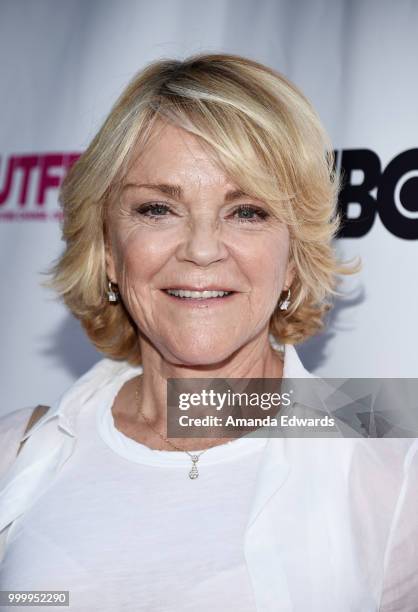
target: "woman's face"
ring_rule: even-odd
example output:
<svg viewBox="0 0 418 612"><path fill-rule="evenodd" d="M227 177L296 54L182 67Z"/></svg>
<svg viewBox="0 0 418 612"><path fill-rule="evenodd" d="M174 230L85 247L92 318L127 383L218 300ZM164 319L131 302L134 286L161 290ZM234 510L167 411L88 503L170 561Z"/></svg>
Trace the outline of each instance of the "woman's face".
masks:
<svg viewBox="0 0 418 612"><path fill-rule="evenodd" d="M264 332L268 333L269 320L276 306L283 288L291 283L293 273L288 265L289 237L287 228L269 215L263 203L242 193L202 147L198 138L180 128L166 124L159 124L159 130L135 160L125 180L121 199L112 203L109 213L109 243L106 257L108 278L118 284L123 302L141 331L169 362L188 365L207 365L221 362L241 347ZM233 292L229 296L204 299L176 297L167 293L169 289L216 290Z"/></svg>

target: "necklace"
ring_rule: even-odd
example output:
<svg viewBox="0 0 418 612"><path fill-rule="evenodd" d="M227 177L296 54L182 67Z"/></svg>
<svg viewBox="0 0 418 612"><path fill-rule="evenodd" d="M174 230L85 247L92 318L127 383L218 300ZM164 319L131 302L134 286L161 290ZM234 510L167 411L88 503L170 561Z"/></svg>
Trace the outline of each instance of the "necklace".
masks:
<svg viewBox="0 0 418 612"><path fill-rule="evenodd" d="M138 413L145 421L152 431L158 435L163 441L167 443L175 449L179 451L187 453L190 457L192 462L192 466L188 474L190 479L195 479L199 477L199 472L196 464L199 460L200 456L210 448L206 449L197 454L192 453L179 447L170 441L154 428L151 424L149 420L142 411L140 404L139 395L140 383L135 391L135 395L138 409ZM139 383L142 379L142 375L141 375Z"/></svg>

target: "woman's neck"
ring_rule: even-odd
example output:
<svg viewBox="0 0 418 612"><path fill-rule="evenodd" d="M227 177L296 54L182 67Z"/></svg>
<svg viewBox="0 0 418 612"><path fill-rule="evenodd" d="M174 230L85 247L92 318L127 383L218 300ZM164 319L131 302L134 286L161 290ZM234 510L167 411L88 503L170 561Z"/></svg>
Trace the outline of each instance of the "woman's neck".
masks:
<svg viewBox="0 0 418 612"><path fill-rule="evenodd" d="M167 426L167 378L283 378L283 354L273 349L269 342L267 347L253 347L227 370L224 366L206 371L164 363L156 364L155 359L148 359L147 350L143 356L143 374L127 381L120 390L114 402L112 409L115 426L127 436L153 449L175 451L173 444L183 450L192 450L209 448L235 439L235 437L225 437L229 432L218 427L216 431L217 437L191 438L173 438L166 442L156 432L166 438Z"/></svg>

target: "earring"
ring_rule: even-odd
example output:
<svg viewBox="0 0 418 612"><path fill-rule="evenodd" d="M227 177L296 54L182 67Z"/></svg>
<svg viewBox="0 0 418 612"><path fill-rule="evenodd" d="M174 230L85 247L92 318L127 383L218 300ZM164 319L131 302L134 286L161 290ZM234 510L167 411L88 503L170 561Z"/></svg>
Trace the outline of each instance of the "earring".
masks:
<svg viewBox="0 0 418 612"><path fill-rule="evenodd" d="M119 294L118 290L113 288L113 285L111 281L108 281L108 287L107 294L109 303L117 303L119 300Z"/></svg>
<svg viewBox="0 0 418 612"><path fill-rule="evenodd" d="M285 299L286 300L279 301L279 306L280 310L285 311L287 310L290 304L290 298L291 294L290 289L288 289L288 293Z"/></svg>

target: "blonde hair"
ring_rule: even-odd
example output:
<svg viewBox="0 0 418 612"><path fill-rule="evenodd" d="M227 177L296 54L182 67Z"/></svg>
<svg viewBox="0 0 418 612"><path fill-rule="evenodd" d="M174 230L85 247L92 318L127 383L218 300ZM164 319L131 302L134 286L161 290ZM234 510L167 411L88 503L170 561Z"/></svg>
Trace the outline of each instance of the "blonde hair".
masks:
<svg viewBox="0 0 418 612"><path fill-rule="evenodd" d="M67 247L48 273L53 277L47 284L56 290L70 310L81 322L88 336L99 351L114 359L125 359L135 366L142 362L135 324L123 304L110 305L106 297L107 283L105 262L106 212L110 201L117 195L132 160L133 151L145 147L155 121L159 116L201 138L225 171L246 193L264 201L276 217L288 225L290 236L290 257L295 267L295 277L291 287L291 303L287 312L276 308L270 319L270 333L280 342L295 344L304 341L322 328L324 315L331 307L330 297L336 293L337 275L354 273L359 267L347 267L338 262L332 244L339 227L336 206L339 184L334 168L332 147L315 111L300 91L279 73L252 60L235 55L219 54L198 54L184 60L166 59L153 62L137 74L119 98L99 131L87 149L69 171L61 187L60 198L64 216L62 234Z"/></svg>

